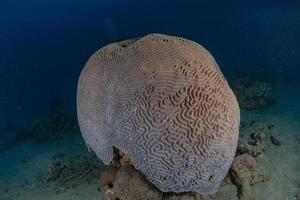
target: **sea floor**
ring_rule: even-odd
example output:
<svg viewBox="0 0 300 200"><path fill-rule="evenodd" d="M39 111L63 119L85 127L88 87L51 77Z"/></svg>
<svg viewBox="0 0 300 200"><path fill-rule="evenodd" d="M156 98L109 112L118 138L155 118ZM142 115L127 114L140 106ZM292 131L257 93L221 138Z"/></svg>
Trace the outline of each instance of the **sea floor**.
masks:
<svg viewBox="0 0 300 200"><path fill-rule="evenodd" d="M77 200L101 200L103 195L99 189L100 181L98 177L94 177L94 180L86 180L84 176L71 180L66 184L59 184L45 181L54 155L61 153L67 156L80 155L90 156L79 133L66 136L48 143L38 144L32 140L27 140L4 151L0 151L0 200L39 200L43 199L52 200L64 200L68 199ZM258 165L263 166L266 170L267 176L266 181L253 185L253 189L256 199L261 200L293 200L300 199L300 111L300 82L281 82L276 84L274 89L276 92L276 104L273 106L262 111L242 111L241 116L241 121L263 121L273 123L276 125L272 129L272 135L274 135L281 141L281 145L273 145L270 140L266 142L265 152L257 159ZM224 186L214 197L214 199L226 200L227 199L238 199L236 195L236 189L230 186Z"/></svg>

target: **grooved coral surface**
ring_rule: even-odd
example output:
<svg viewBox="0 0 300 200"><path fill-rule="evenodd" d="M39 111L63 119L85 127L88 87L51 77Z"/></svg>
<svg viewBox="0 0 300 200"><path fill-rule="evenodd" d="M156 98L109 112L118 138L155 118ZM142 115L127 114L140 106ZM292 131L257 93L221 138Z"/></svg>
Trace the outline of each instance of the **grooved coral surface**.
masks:
<svg viewBox="0 0 300 200"><path fill-rule="evenodd" d="M105 164L109 164L113 156L113 146L126 153L131 159L135 168L141 171L149 181L163 192L177 192L192 191L207 194L215 193L227 173L235 154L237 145L240 116L238 103L214 59L207 50L200 45L189 40L177 37L158 34L151 34L139 39L125 41L108 45L97 51L88 61L81 73L78 85L77 104L78 118L82 134L87 144L102 160Z"/></svg>

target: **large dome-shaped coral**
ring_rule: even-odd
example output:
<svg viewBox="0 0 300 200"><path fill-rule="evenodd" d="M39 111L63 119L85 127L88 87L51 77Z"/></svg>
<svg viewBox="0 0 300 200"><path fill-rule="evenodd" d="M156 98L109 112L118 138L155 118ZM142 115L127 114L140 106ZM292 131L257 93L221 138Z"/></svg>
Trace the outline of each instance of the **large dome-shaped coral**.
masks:
<svg viewBox="0 0 300 200"><path fill-rule="evenodd" d="M102 160L105 164L109 164L113 156L113 146L126 153L131 159L135 168L141 171L148 180L164 192L177 192L192 191L207 194L215 193L227 173L235 154L238 138L240 114L236 98L227 83L214 59L207 50L197 43L181 38L158 34L151 34L139 39L125 41L108 45L96 52L89 60L81 73L78 85L77 103L78 117L82 134L87 144Z"/></svg>

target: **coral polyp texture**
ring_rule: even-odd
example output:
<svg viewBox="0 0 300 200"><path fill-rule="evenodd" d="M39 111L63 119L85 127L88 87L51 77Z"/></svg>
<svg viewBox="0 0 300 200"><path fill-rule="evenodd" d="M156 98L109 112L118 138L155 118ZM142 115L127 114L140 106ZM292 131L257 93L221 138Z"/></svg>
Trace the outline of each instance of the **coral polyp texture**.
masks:
<svg viewBox="0 0 300 200"><path fill-rule="evenodd" d="M86 143L98 156L105 164L109 164L113 157L113 146L125 153L130 157L135 168L143 173L148 181L164 192L180 192L191 191L206 194L215 193L228 171L234 157L237 146L240 116L238 102L214 59L208 51L200 45L192 41L177 37L159 34L150 34L141 38L110 44L102 48L91 56L81 73L78 85L77 100L78 119L83 137Z"/></svg>

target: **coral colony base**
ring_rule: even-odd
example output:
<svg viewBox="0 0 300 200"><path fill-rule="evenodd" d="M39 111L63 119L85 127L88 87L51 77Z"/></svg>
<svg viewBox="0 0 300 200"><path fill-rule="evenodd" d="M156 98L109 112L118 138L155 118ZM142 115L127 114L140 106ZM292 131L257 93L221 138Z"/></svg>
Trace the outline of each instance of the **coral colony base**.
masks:
<svg viewBox="0 0 300 200"><path fill-rule="evenodd" d="M101 159L105 164L109 164L113 158L113 146L125 153L131 159L133 166L143 174L145 178L163 192L197 192L203 194L212 194L216 192L227 173L234 157L238 141L240 114L238 103L233 93L214 59L206 49L194 42L181 38L158 34L151 34L141 38L108 45L99 50L91 57L82 71L78 85L77 104L79 124L84 138L87 144ZM127 173L128 168L119 170L121 174ZM153 194L155 197L148 199L157 199L159 195ZM121 180L118 185L125 183ZM119 198L123 195L119 194Z"/></svg>

